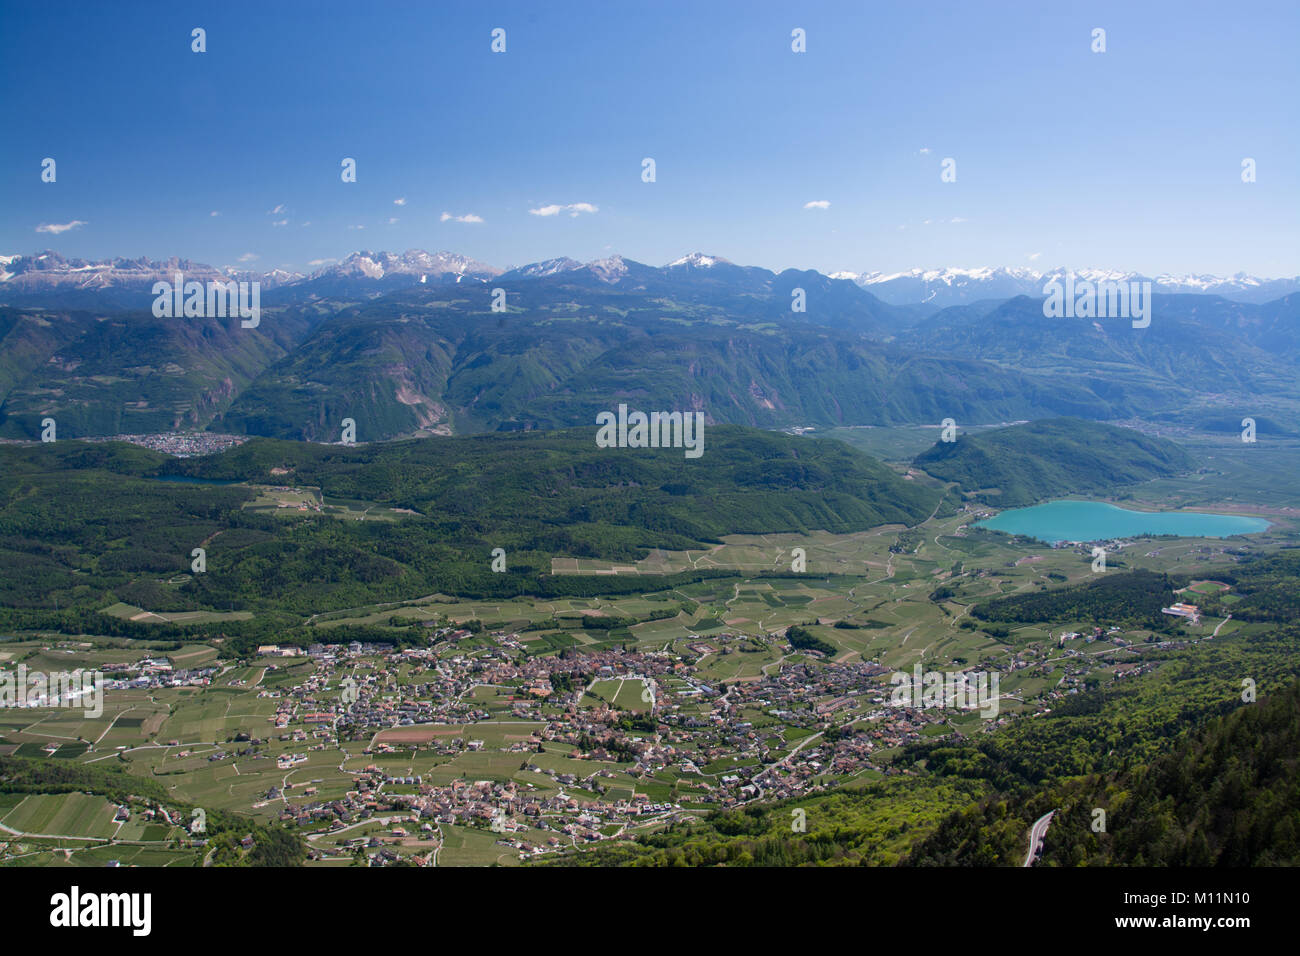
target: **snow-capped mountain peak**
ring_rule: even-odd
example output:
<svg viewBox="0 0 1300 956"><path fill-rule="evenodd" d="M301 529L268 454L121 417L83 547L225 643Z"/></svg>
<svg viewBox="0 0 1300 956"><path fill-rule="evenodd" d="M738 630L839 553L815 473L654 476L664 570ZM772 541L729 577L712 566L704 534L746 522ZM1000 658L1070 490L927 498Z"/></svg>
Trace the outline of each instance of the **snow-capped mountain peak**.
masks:
<svg viewBox="0 0 1300 956"><path fill-rule="evenodd" d="M499 274L500 270L464 256L444 251L431 254L423 250L413 249L402 253L359 251L352 253L341 262L325 266L312 274L310 278L335 277L382 279L391 276L404 276L469 277L485 279Z"/></svg>
<svg viewBox="0 0 1300 956"><path fill-rule="evenodd" d="M507 280L543 278L568 273L589 272L602 281L612 284L617 282L628 273L628 262L620 254L583 263L568 257L561 257L537 262L509 269L502 277Z"/></svg>
<svg viewBox="0 0 1300 956"><path fill-rule="evenodd" d="M680 258L670 263L665 267L670 269L683 267L692 268L708 268L720 264L731 264L729 260L716 256L710 256L699 252L695 252Z"/></svg>
<svg viewBox="0 0 1300 956"><path fill-rule="evenodd" d="M583 268L582 263L569 257L564 256L532 263L509 270L510 277L529 278L539 278L576 270Z"/></svg>
<svg viewBox="0 0 1300 956"><path fill-rule="evenodd" d="M627 274L628 270L628 264L621 255L615 255L606 258L600 259L587 263L586 267L599 278L608 283L614 283Z"/></svg>

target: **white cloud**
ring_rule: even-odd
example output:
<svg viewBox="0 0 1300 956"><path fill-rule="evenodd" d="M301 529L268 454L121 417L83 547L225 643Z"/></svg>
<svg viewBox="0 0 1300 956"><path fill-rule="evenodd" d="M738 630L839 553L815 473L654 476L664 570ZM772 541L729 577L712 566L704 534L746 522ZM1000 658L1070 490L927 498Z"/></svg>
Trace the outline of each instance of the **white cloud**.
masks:
<svg viewBox="0 0 1300 956"><path fill-rule="evenodd" d="M922 147L919 151L919 155L927 155L931 152L930 148L926 147Z"/></svg>
<svg viewBox="0 0 1300 956"><path fill-rule="evenodd" d="M952 224L959 224L968 222L967 218L959 217L953 217L948 221Z"/></svg>
<svg viewBox="0 0 1300 956"><path fill-rule="evenodd" d="M282 219L273 222L272 225L276 227L282 227L288 224L288 219Z"/></svg>
<svg viewBox="0 0 1300 956"><path fill-rule="evenodd" d="M217 217L221 215L219 211L211 211L210 213L210 217Z"/></svg>
<svg viewBox="0 0 1300 956"><path fill-rule="evenodd" d="M407 201L406 197L401 197L394 200L393 204L398 206L402 206L406 205Z"/></svg>
<svg viewBox="0 0 1300 956"><path fill-rule="evenodd" d="M529 214L545 217L554 216L567 211L571 217L575 217L582 213L598 213L598 207L591 203L581 202L565 205L552 204L529 210Z"/></svg>
<svg viewBox="0 0 1300 956"><path fill-rule="evenodd" d="M440 216L440 222L453 221L463 223L481 223L484 221L482 217L472 213L461 215L454 215L445 211Z"/></svg>
<svg viewBox="0 0 1300 956"><path fill-rule="evenodd" d="M399 221L398 217L390 217L388 220L388 224L391 225L398 223Z"/></svg>
<svg viewBox="0 0 1300 956"><path fill-rule="evenodd" d="M1040 251L1030 254L1026 257L1031 261L1036 261L1041 255Z"/></svg>
<svg viewBox="0 0 1300 956"><path fill-rule="evenodd" d="M826 200L816 200L814 201L810 201L804 204L804 209L820 209L824 210L829 208L831 204Z"/></svg>
<svg viewBox="0 0 1300 956"><path fill-rule="evenodd" d="M256 254L250 252L242 255L238 258L238 262L251 262L256 260L260 257Z"/></svg>
<svg viewBox="0 0 1300 956"><path fill-rule="evenodd" d="M286 210L285 204L277 204L275 207L267 212L268 215L276 215L283 214Z"/></svg>
<svg viewBox="0 0 1300 956"><path fill-rule="evenodd" d="M349 225L347 229L354 230L364 230L365 226L363 225Z"/></svg>
<svg viewBox="0 0 1300 956"><path fill-rule="evenodd" d="M62 224L49 224L43 223L38 225L35 231L39 233L48 233L57 235L62 233L87 224L85 221L75 220Z"/></svg>
<svg viewBox="0 0 1300 956"><path fill-rule="evenodd" d="M334 258L326 258L322 259L309 260L308 265L314 267L319 267L324 265L336 263L338 260Z"/></svg>

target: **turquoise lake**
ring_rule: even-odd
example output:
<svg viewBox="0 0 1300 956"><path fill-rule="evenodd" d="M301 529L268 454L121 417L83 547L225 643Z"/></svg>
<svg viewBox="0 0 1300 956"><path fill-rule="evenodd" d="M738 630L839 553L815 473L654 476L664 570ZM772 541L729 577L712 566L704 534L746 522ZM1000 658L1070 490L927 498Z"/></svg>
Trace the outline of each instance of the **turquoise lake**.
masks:
<svg viewBox="0 0 1300 956"><path fill-rule="evenodd" d="M1219 537L1260 532L1270 527L1267 520L1254 517L1193 512L1171 512L1167 513L1131 511L1107 503L1071 500L1060 500L1030 507L1007 510L993 518L978 522L974 526L1014 534L1024 535L1051 543L1062 541L1091 541L1130 537L1144 534L1192 537Z"/></svg>

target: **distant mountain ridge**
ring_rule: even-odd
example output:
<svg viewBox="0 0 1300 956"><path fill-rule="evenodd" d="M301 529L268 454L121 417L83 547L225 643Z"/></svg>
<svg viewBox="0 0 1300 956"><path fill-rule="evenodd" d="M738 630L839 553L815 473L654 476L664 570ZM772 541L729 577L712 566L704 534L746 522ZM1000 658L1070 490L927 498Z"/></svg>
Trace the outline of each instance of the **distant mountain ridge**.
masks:
<svg viewBox="0 0 1300 956"><path fill-rule="evenodd" d="M585 263L563 256L503 269L454 252L410 249L402 253L358 250L338 261L326 261L309 274L278 269L262 272L229 266L219 268L177 257L160 260L121 257L107 260L70 259L50 250L34 254L0 256L0 299L69 290L144 290L180 270L197 281L232 278L261 281L264 291L290 286L332 295L344 290L355 294L368 285L374 293L413 284L512 281L552 277L566 273L588 273L611 285L626 279L693 277L718 281L761 282L764 277L800 272L851 282L891 305L924 305L932 309L1019 296L1041 297L1043 284L1068 272L1061 268L1043 272L1028 268L974 268L914 269L902 272L829 272L786 269L779 273L758 267L738 265L720 256L695 252L658 267L615 255ZM1135 272L1093 269L1070 270L1078 279L1151 282L1155 293L1216 295L1239 302L1264 303L1300 291L1300 277L1265 279L1241 273L1229 277L1165 274L1151 277Z"/></svg>
<svg viewBox="0 0 1300 956"><path fill-rule="evenodd" d="M153 261L144 257L103 260L68 259L56 252L48 251L28 255L0 256L0 291L41 292L63 287L92 290L101 290L114 287L147 289L156 281L171 281L176 272L183 272L187 280L201 281L237 279L243 281L258 280L267 289L303 279L302 274L277 269L262 273L228 267L223 269L177 257Z"/></svg>
<svg viewBox="0 0 1300 956"><path fill-rule="evenodd" d="M1239 273L1229 277L1190 274L1181 276L1165 274L1152 277L1135 272L1099 269L1055 269L1043 272L1028 268L950 268L925 270L920 268L902 272L833 272L830 277L848 279L871 291L887 303L899 305L921 303L941 308L992 299L1006 299L1021 295L1043 297L1043 285L1055 279L1063 281L1067 272L1088 281L1151 282L1153 292L1172 294L1207 294L1250 303L1264 303L1300 290L1300 277L1265 279Z"/></svg>
<svg viewBox="0 0 1300 956"><path fill-rule="evenodd" d="M380 280L397 276L414 278L421 283L432 277L436 281L458 282L466 279L484 281L500 274L501 270L468 257L444 251L431 254L422 250L412 249L402 253L360 251L352 253L340 262L325 265L306 278L308 282L330 277L362 278Z"/></svg>
<svg viewBox="0 0 1300 956"><path fill-rule="evenodd" d="M1103 421L1186 413L1213 418L1227 408L1286 422L1300 406L1300 292L1258 306L1205 294L1154 294L1149 329L1125 321L1050 318L1038 296L993 299L944 309L891 305L856 283L810 270L775 272L696 252L657 268L616 255L583 264L565 257L501 272L465 256L411 250L403 254L363 251L262 292L262 322L255 334L221 318L153 316L151 282L232 276L186 260L118 260L106 271L57 256L5 260L0 304L0 436L36 438L45 417L57 418L61 437L209 428L270 437L334 441L343 417L357 421L360 440L573 427L626 400L640 408L705 412L709 420L768 428L937 423L948 416L964 424L1030 420L1064 415ZM44 291L10 294L24 285Z"/></svg>

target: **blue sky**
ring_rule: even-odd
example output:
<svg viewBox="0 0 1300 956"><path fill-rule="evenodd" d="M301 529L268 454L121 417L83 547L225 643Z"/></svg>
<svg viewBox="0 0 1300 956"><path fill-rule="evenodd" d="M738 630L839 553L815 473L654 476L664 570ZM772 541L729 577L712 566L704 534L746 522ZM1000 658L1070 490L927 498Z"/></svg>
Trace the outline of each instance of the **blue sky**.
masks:
<svg viewBox="0 0 1300 956"><path fill-rule="evenodd" d="M0 0L0 76L5 94L0 142L0 251L11 254L51 248L70 256L180 256L216 265L300 268L358 250L449 249L502 267L562 255L585 260L616 253L658 265L695 249L752 265L862 271L952 266L1108 267L1149 272L1300 275L1300 57L1300 3L1100 3L573 3L406 3L32 4ZM358 182L340 182L341 158L357 159ZM40 182L41 159L56 158L57 183ZM208 53L190 52L193 27L206 29ZM641 182L642 157L656 159L657 182ZM1257 182L1241 183L1242 158L1257 161ZM529 212L553 205L596 209L545 216ZM944 157L956 159L957 182L939 179ZM792 53L790 33L804 28L808 52ZM506 29L506 53L489 50L495 27ZM1095 27L1106 29L1106 53L1089 49Z"/></svg>

